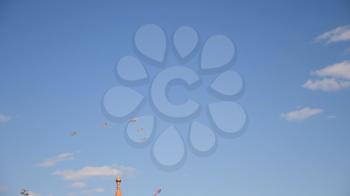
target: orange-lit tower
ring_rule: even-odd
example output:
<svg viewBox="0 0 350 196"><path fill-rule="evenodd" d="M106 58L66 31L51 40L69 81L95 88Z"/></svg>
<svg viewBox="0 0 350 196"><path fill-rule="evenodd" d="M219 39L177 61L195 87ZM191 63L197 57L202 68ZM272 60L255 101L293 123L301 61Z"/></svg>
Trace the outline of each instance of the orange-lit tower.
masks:
<svg viewBox="0 0 350 196"><path fill-rule="evenodd" d="M120 176L117 176L116 182L117 186L116 192L115 196L122 196L122 193L120 188L121 180Z"/></svg>

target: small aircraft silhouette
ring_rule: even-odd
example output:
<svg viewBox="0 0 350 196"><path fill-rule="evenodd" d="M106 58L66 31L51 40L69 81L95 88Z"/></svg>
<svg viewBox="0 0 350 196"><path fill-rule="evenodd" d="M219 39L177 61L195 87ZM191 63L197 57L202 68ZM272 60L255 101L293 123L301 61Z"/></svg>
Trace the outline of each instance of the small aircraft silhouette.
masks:
<svg viewBox="0 0 350 196"><path fill-rule="evenodd" d="M102 128L108 128L109 126L110 125L106 122L103 122L101 125Z"/></svg>
<svg viewBox="0 0 350 196"><path fill-rule="evenodd" d="M73 137L74 136L78 135L78 132L77 131L73 131L68 134Z"/></svg>
<svg viewBox="0 0 350 196"><path fill-rule="evenodd" d="M24 196L29 196L29 192L25 189L23 188L21 192L19 193Z"/></svg>

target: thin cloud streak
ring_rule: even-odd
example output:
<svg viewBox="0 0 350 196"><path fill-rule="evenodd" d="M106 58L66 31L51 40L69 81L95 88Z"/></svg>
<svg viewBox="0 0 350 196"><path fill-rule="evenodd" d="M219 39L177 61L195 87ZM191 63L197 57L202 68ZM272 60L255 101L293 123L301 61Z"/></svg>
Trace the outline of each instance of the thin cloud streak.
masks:
<svg viewBox="0 0 350 196"><path fill-rule="evenodd" d="M80 189L86 187L86 183L84 182L75 182L71 184L71 187L74 188Z"/></svg>
<svg viewBox="0 0 350 196"><path fill-rule="evenodd" d="M2 185L0 185L0 193L3 193L7 191L8 189L6 186Z"/></svg>
<svg viewBox="0 0 350 196"><path fill-rule="evenodd" d="M135 171L135 169L131 167L121 166L106 166L94 167L88 166L78 170L69 170L57 171L53 173L53 175L60 176L67 180L74 180L72 181L78 180L82 180L93 177L113 176L124 175L132 175Z"/></svg>
<svg viewBox="0 0 350 196"><path fill-rule="evenodd" d="M42 162L37 165L40 167L50 167L54 166L60 162L71 160L75 159L74 158L74 154L72 153L63 153L58 155L57 155Z"/></svg>
<svg viewBox="0 0 350 196"><path fill-rule="evenodd" d="M315 38L314 42L318 42L333 43L338 42L349 41L350 39L350 25L343 25L345 26L340 26L334 29L324 33Z"/></svg>
<svg viewBox="0 0 350 196"><path fill-rule="evenodd" d="M319 114L323 112L323 109L317 108L303 107L305 108L302 108L297 110L284 113L280 114L282 115L280 116L288 121L293 122L302 121Z"/></svg>
<svg viewBox="0 0 350 196"><path fill-rule="evenodd" d="M11 119L12 121L12 117L4 114L0 114L0 123L6 123L10 121Z"/></svg>
<svg viewBox="0 0 350 196"><path fill-rule="evenodd" d="M323 91L328 92L336 91L348 88L350 87L350 81L338 80L334 78L322 78L324 79L314 80L308 79L303 85L303 87L312 90L319 90Z"/></svg>
<svg viewBox="0 0 350 196"><path fill-rule="evenodd" d="M92 189L84 190L82 193L85 195L90 195L96 193L101 193L105 191L103 188L94 188Z"/></svg>

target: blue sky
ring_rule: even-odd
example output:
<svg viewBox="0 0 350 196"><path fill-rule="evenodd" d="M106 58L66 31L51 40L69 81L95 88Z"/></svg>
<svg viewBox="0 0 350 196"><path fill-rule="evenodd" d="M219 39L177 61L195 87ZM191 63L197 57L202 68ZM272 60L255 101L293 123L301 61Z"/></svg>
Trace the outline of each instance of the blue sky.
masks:
<svg viewBox="0 0 350 196"><path fill-rule="evenodd" d="M115 174L121 173L124 180L122 184L123 194L131 196L152 194L158 187L162 187L162 195L198 195L283 196L348 196L350 192L350 142L349 122L350 110L349 60L350 52L350 3L344 0L320 1L171 1L126 1L13 1L3 0L0 5L0 195L18 195L20 190L25 187L38 195L113 195L115 186ZM235 100L244 107L248 120L243 134L237 138L219 137L215 152L207 156L198 156L190 150L189 143L185 142L186 156L184 164L172 171L165 171L154 163L151 144L141 148L132 145L124 138L125 121L113 121L104 113L101 104L105 92L112 87L121 84L114 73L117 61L127 55L139 55L133 45L133 37L138 28L145 24L156 24L165 31L169 41L174 32L181 26L190 26L198 32L201 47L210 36L218 34L226 35L233 40L237 50L232 69L238 72L244 80L244 90ZM209 96L177 86L168 95L181 103L189 97L201 103L213 101ZM155 111L146 106L140 114L159 115ZM169 49L166 63L177 62ZM144 95L150 92L146 88L133 87L136 91ZM159 136L167 125L163 123L154 135ZM171 123L182 130L186 122ZM203 77L203 84L209 84L213 77ZM197 65L198 59L196 55L188 64ZM186 130L180 132L186 142ZM108 127L100 126L107 121ZM157 69L151 66L150 73ZM210 124L205 118L201 118L205 123ZM153 63L146 60L146 65ZM78 132L74 137L71 132Z"/></svg>

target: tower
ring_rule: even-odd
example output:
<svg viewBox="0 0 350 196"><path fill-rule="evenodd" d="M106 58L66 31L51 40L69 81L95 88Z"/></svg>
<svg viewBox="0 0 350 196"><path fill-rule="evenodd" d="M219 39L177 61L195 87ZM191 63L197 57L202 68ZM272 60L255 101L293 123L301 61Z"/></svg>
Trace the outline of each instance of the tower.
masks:
<svg viewBox="0 0 350 196"><path fill-rule="evenodd" d="M117 185L116 192L115 196L122 196L122 193L120 188L121 180L120 176L117 176L116 183Z"/></svg>

